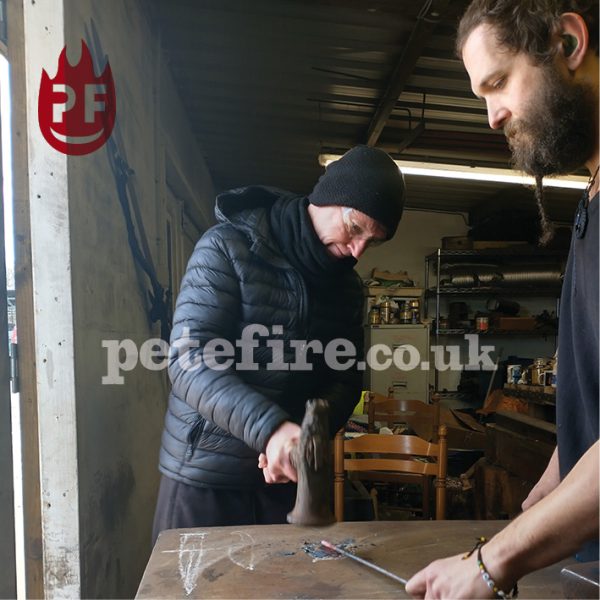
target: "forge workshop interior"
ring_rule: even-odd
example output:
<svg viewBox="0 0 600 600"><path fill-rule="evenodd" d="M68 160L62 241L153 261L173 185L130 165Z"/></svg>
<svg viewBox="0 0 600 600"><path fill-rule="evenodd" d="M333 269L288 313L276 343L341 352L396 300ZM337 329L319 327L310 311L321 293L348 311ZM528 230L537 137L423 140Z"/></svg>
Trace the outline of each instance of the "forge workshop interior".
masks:
<svg viewBox="0 0 600 600"><path fill-rule="evenodd" d="M0 84L4 223L0 280L6 280L6 311L2 311L0 450L1 597L122 598L408 597L402 583L434 559L469 550L478 536L490 537L522 512L521 506L544 471L557 444L556 407L558 318L574 215L590 174L583 168L546 183L543 198L555 236L543 247L533 180L512 168L511 153L502 128L491 129L485 103L474 95L467 71L454 51L457 24L469 0L170 0L0 0ZM391 239L375 230L357 253L354 285L310 283L311 298L327 296L328 312L313 314L306 331L330 327L365 347L355 361L345 347L331 346L341 382L346 368L360 373L336 433L318 421L321 404L307 409L299 448L291 459L301 477L293 524L258 525L222 522L219 526L164 531L153 546L153 522L161 477L176 463L183 480L195 477L184 469L202 435L218 435L178 389L178 422L190 454L170 458L171 424L172 329L194 323L177 301L181 290L192 306L196 292L215 310L187 328L204 327L225 340L213 348L219 376L235 323L263 314L250 346L272 333L275 357L279 306L256 288L293 285L294 276L268 275L261 262L270 260L249 233L210 237L216 223L230 223L253 202L248 185L284 189L324 213L331 205L312 190L348 151L358 146L383 150L404 176L403 214ZM560 570L574 559L529 575L520 582L523 598L564 597ZM232 257L244 243L256 254L223 275L221 266L185 270L201 237L210 252ZM381 201L368 192L339 212L346 231L367 235L352 219L359 207ZM310 243L282 225L275 238L299 257ZM327 371L316 370L320 387L289 377L285 393L326 388ZM231 389L248 380L267 398L278 380L240 375ZM258 449L246 446L239 460L258 462ZM354 167L338 181L344 190L354 185ZM228 310L229 318L221 330L209 319ZM190 378L188 394L209 397L209 387L197 391ZM211 412L221 425L216 393ZM240 309L229 308L237 293Z"/></svg>

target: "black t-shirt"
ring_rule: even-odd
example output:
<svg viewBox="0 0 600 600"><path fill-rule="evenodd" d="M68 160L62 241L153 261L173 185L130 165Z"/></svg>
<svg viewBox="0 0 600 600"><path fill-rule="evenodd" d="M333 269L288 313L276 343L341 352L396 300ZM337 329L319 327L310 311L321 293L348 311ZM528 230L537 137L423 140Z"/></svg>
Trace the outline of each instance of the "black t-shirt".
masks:
<svg viewBox="0 0 600 600"><path fill-rule="evenodd" d="M599 278L599 196L597 193L587 207L587 222L582 236L574 228L561 297L558 344L557 405L557 436L561 479L565 477L585 452L599 439ZM596 541L581 548L576 558L582 560L598 560L598 542Z"/></svg>

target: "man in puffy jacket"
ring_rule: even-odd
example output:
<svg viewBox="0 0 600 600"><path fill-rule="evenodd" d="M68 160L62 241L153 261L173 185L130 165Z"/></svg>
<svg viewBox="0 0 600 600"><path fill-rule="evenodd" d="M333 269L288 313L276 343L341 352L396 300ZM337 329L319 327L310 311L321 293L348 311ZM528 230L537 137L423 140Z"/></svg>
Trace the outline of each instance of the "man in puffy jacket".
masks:
<svg viewBox="0 0 600 600"><path fill-rule="evenodd" d="M363 348L363 296L359 277L352 267L368 246L392 238L402 215L405 191L402 175L390 157L380 150L358 145L328 167L308 198L260 185L236 189L218 195L216 203L217 225L208 230L197 243L184 275L174 314L169 369L172 386L162 439L159 466L162 477L154 523L153 540L163 529L208 526L283 523L294 504L296 472L290 461L290 450L298 440L306 399L319 397L329 401L331 435L345 423L360 397L362 373L359 364Z"/></svg>

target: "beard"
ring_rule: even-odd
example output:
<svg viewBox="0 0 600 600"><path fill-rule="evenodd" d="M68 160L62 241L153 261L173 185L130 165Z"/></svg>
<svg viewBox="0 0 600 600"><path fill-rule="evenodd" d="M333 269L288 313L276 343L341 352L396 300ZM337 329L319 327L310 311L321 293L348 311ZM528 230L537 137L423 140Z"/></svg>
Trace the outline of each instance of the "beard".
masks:
<svg viewBox="0 0 600 600"><path fill-rule="evenodd" d="M586 84L574 83L562 78L553 65L544 66L544 83L532 100L530 111L524 118L509 122L505 128L505 132L513 157L514 166L534 177L568 174L581 167L592 154L595 146L596 121L594 95L592 88Z"/></svg>
<svg viewBox="0 0 600 600"><path fill-rule="evenodd" d="M582 166L593 153L595 146L596 120L594 94L590 86L578 83L573 83L562 77L553 64L542 67L544 74L543 85L533 97L529 113L523 118L509 122L504 129L512 154L513 163L516 168L536 178L536 199L540 215L542 231L540 242L543 246L552 239L554 231L545 209L542 181L544 176L568 174Z"/></svg>

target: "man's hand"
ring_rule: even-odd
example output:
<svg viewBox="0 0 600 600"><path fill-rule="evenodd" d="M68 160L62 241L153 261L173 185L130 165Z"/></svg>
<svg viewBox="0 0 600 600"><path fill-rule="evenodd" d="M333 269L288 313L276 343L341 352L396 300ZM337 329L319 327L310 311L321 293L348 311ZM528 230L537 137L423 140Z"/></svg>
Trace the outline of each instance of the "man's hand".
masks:
<svg viewBox="0 0 600 600"><path fill-rule="evenodd" d="M429 566L415 574L406 585L406 591L412 598L425 598L429 599L446 598L458 599L463 598L494 598L494 594L486 585L479 571L475 553L463 561L463 554L432 562Z"/></svg>
<svg viewBox="0 0 600 600"><path fill-rule="evenodd" d="M299 441L301 430L300 426L292 422L286 421L273 433L268 442L265 453L260 454L258 462L258 467L262 469L266 483L285 483L290 481L297 482L297 477L296 469L292 464L290 458L290 453L295 444Z"/></svg>

